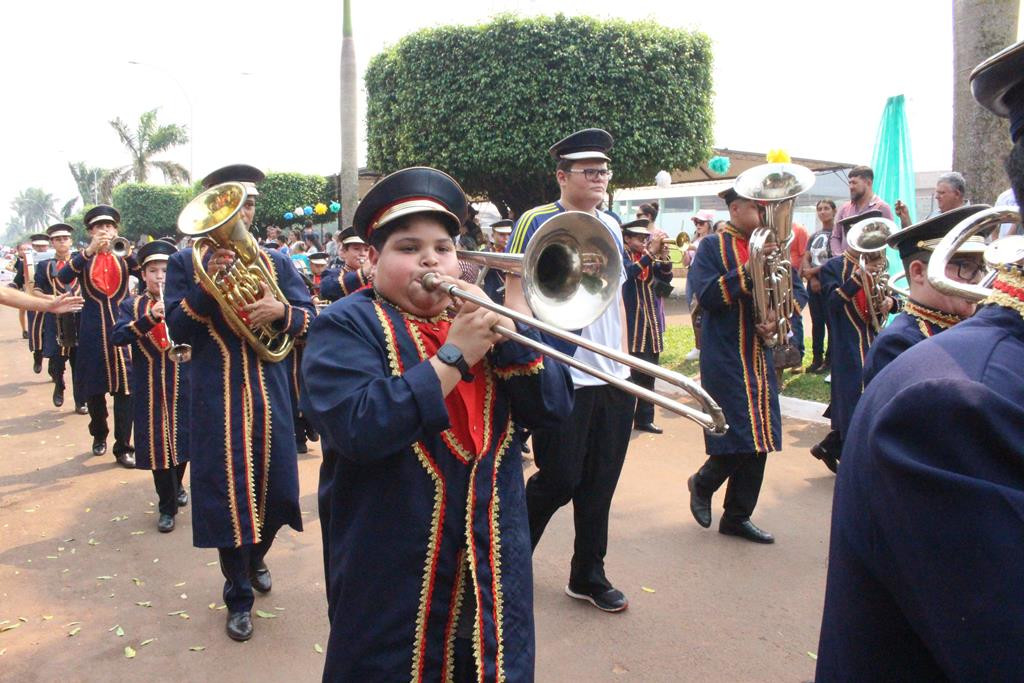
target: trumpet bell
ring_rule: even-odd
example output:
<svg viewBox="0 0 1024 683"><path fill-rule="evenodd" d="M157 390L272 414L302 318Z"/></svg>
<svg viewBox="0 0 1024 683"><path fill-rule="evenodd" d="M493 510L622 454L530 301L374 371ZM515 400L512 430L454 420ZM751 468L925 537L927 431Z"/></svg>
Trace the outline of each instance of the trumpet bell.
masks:
<svg viewBox="0 0 1024 683"><path fill-rule="evenodd" d="M111 253L122 258L126 258L131 250L131 242L126 238L118 236L113 239L110 244Z"/></svg>

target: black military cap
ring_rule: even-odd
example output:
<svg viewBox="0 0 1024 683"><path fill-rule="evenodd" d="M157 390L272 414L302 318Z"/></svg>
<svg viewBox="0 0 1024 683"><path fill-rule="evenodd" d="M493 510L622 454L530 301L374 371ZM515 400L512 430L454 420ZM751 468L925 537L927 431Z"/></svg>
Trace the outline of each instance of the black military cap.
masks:
<svg viewBox="0 0 1024 683"><path fill-rule="evenodd" d="M265 250L274 250L279 249L279 243L272 240L268 240L263 243L262 246Z"/></svg>
<svg viewBox="0 0 1024 683"><path fill-rule="evenodd" d="M142 268L150 262L167 261L169 257L178 251L175 246L159 239L147 243L140 248L137 253L137 258Z"/></svg>
<svg viewBox="0 0 1024 683"><path fill-rule="evenodd" d="M717 193L719 197L724 200L727 206L739 199L743 199L743 197L738 194L732 186L721 192Z"/></svg>
<svg viewBox="0 0 1024 683"><path fill-rule="evenodd" d="M73 227L66 223L57 223L49 226L47 229L47 236L51 239L55 237L68 236L72 236L73 232Z"/></svg>
<svg viewBox="0 0 1024 683"><path fill-rule="evenodd" d="M109 221L119 225L121 218L120 213L110 205L99 204L87 211L84 217L83 221L87 229L91 229L94 223L101 221Z"/></svg>
<svg viewBox="0 0 1024 683"><path fill-rule="evenodd" d="M623 224L622 223L621 228L623 232L633 236L650 236L648 229L650 221L647 219L637 219Z"/></svg>
<svg viewBox="0 0 1024 683"><path fill-rule="evenodd" d="M921 221L898 231L888 238L887 242L889 246L899 250L901 259L905 259L922 251L933 251L935 247L950 230L967 217L990 207L985 204L975 204L960 207ZM976 235L971 237L957 250L957 254L974 253L984 253L986 245L982 236Z"/></svg>
<svg viewBox="0 0 1024 683"><path fill-rule="evenodd" d="M499 234L510 234L512 230L514 223L512 220L502 219L491 224L492 232Z"/></svg>
<svg viewBox="0 0 1024 683"><path fill-rule="evenodd" d="M441 171L427 167L412 167L397 171L383 178L370 189L356 209L353 227L357 235L365 241L369 241L372 235L400 217L420 213L430 213L443 222L452 238L458 234L460 226L467 216L468 202L462 189L452 177Z"/></svg>
<svg viewBox="0 0 1024 683"><path fill-rule="evenodd" d="M319 251L318 252L314 252L308 255L309 260L311 264L326 265L329 259L329 255L325 252Z"/></svg>
<svg viewBox="0 0 1024 683"><path fill-rule="evenodd" d="M1015 143L1024 132L1024 40L1008 47L979 64L970 74L970 82L973 95L980 104L998 116L1010 119L1011 138Z"/></svg>
<svg viewBox="0 0 1024 683"><path fill-rule="evenodd" d="M30 236L31 245L36 246L49 247L50 243L48 234L37 233Z"/></svg>
<svg viewBox="0 0 1024 683"><path fill-rule="evenodd" d="M611 161L607 154L613 145L613 138L607 131L597 128L588 128L574 133L557 142L549 148L549 152L556 161L564 159L569 160L596 159Z"/></svg>
<svg viewBox="0 0 1024 683"><path fill-rule="evenodd" d="M882 217L882 212L876 209L871 209L860 214L849 216L837 221L837 224L842 227L846 231L855 223L869 219Z"/></svg>
<svg viewBox="0 0 1024 683"><path fill-rule="evenodd" d="M364 240L356 234L354 227L350 226L341 231L341 242L343 246L353 244L365 244Z"/></svg>
<svg viewBox="0 0 1024 683"><path fill-rule="evenodd" d="M206 189L225 182L238 182L243 184L251 197L259 194L256 185L264 180L265 174L255 167L244 164L234 164L217 169L206 176L202 181L202 187Z"/></svg>
<svg viewBox="0 0 1024 683"><path fill-rule="evenodd" d="M177 247L178 242L178 238L171 236L164 236L159 238L160 240L168 243Z"/></svg>

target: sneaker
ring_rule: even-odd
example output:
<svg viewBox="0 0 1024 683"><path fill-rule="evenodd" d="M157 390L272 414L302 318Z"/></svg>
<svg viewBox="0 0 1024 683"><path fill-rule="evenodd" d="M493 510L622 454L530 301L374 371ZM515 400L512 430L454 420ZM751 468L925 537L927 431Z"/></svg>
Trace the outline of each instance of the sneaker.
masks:
<svg viewBox="0 0 1024 683"><path fill-rule="evenodd" d="M625 610L628 606L628 601L622 592L614 588L610 588L599 593L591 592L577 592L573 590L567 585L565 589L566 594L573 598L586 601L603 611L608 612L619 612Z"/></svg>
<svg viewBox="0 0 1024 683"><path fill-rule="evenodd" d="M699 360L700 354L700 349L694 347L684 358L684 360L689 361Z"/></svg>

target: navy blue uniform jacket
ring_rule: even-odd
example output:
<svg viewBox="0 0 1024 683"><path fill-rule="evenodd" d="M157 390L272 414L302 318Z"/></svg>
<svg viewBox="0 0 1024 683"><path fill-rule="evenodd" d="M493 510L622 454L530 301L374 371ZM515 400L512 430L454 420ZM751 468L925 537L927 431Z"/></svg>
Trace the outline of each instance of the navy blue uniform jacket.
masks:
<svg viewBox="0 0 1024 683"><path fill-rule="evenodd" d="M462 605L464 566L471 568L469 596L475 596L474 648L482 680L532 681L534 656L531 553L519 441L514 438L512 419L529 428L550 427L570 414L572 385L567 369L514 342L499 343L483 362L484 408L474 424L483 431L480 452L458 439L452 430L441 385L411 318L367 288L327 307L313 323L302 364L307 390L303 397L304 412L321 434L325 459L321 469L319 499L331 630L324 673L324 681L437 681L446 679L453 663L454 631ZM537 339L536 331L519 328L522 333Z"/></svg>
<svg viewBox="0 0 1024 683"><path fill-rule="evenodd" d="M817 664L817 681L1019 681L1024 671L1024 399L1024 319L1013 309L989 305L965 322L904 352L873 379L856 408L835 488L827 585Z"/></svg>
<svg viewBox="0 0 1024 683"><path fill-rule="evenodd" d="M57 279L58 264L61 270L69 266L70 261L63 261L59 262L55 259L50 259L36 265L35 272L35 289L40 293L57 296L69 292L75 294L80 293L77 281L70 285L66 285ZM52 358L61 356L68 357L70 353L70 347L61 347L57 341L57 333L56 314L48 313L41 313L37 314L42 320L42 349L44 358Z"/></svg>
<svg viewBox="0 0 1024 683"><path fill-rule="evenodd" d="M704 315L702 323L700 365L702 386L722 407L729 426L728 432L723 436L703 435L708 455L777 451L781 449L781 418L773 356L756 333L751 281L746 265L746 238L730 225L724 232L701 239L691 267L691 282Z"/></svg>
<svg viewBox="0 0 1024 683"><path fill-rule="evenodd" d="M346 265L339 269L326 269L322 274L320 286L320 298L329 301L336 301L367 285L371 281L364 277L362 269L349 269Z"/></svg>
<svg viewBox="0 0 1024 683"><path fill-rule="evenodd" d="M44 312L27 311L27 324L29 351L44 351ZM13 283L18 290L25 290L26 281L26 266L24 258L18 258L15 262ZM33 283L38 282L38 274L42 264L36 262L33 267L36 274L33 278Z"/></svg>
<svg viewBox="0 0 1024 683"><path fill-rule="evenodd" d="M189 247L171 256L168 263L165 297L166 316L173 340L192 345L189 434L191 468L193 542L196 547L236 547L259 542L264 526L275 530L285 524L302 530L293 418L289 393L290 374L287 360L277 363L261 361L253 348L230 328L216 300L198 285L193 268L193 250ZM276 326L298 338L304 336L315 313L307 288L287 255L260 250L260 257L274 274L287 301L285 317Z"/></svg>
<svg viewBox="0 0 1024 683"><path fill-rule="evenodd" d="M120 305L118 319L111 338L113 344L123 346L131 345L133 361L134 429L136 449L136 468L154 470L171 468L188 461L188 442L189 414L188 403L190 376L188 364L176 364L169 358L169 348L163 349L151 333L159 323L150 313L155 302L149 295L126 298Z"/></svg>
<svg viewBox="0 0 1024 683"><path fill-rule="evenodd" d="M646 252L636 260L629 250L623 252L623 261L626 273L626 280L622 288L622 293L627 325L627 335L628 351L633 352L662 353L664 345L665 318L662 299L654 293L654 283L656 279L665 283L670 283L672 279L672 262L655 262Z"/></svg>
<svg viewBox="0 0 1024 683"><path fill-rule="evenodd" d="M866 359L863 371L863 382L865 386L887 365L898 356L912 346L950 327L959 320L955 316L909 301L903 311L896 316L877 336L871 346Z"/></svg>

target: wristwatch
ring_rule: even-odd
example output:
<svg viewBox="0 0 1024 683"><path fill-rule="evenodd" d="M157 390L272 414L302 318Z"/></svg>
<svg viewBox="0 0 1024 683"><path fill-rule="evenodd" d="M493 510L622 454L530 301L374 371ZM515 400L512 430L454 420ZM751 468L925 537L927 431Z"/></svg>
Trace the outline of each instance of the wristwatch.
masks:
<svg viewBox="0 0 1024 683"><path fill-rule="evenodd" d="M458 347L451 343L444 343L438 350L436 354L438 359L445 364L454 367L460 371L462 381L471 382L474 380L474 375L470 372L470 368L465 360L462 352Z"/></svg>

